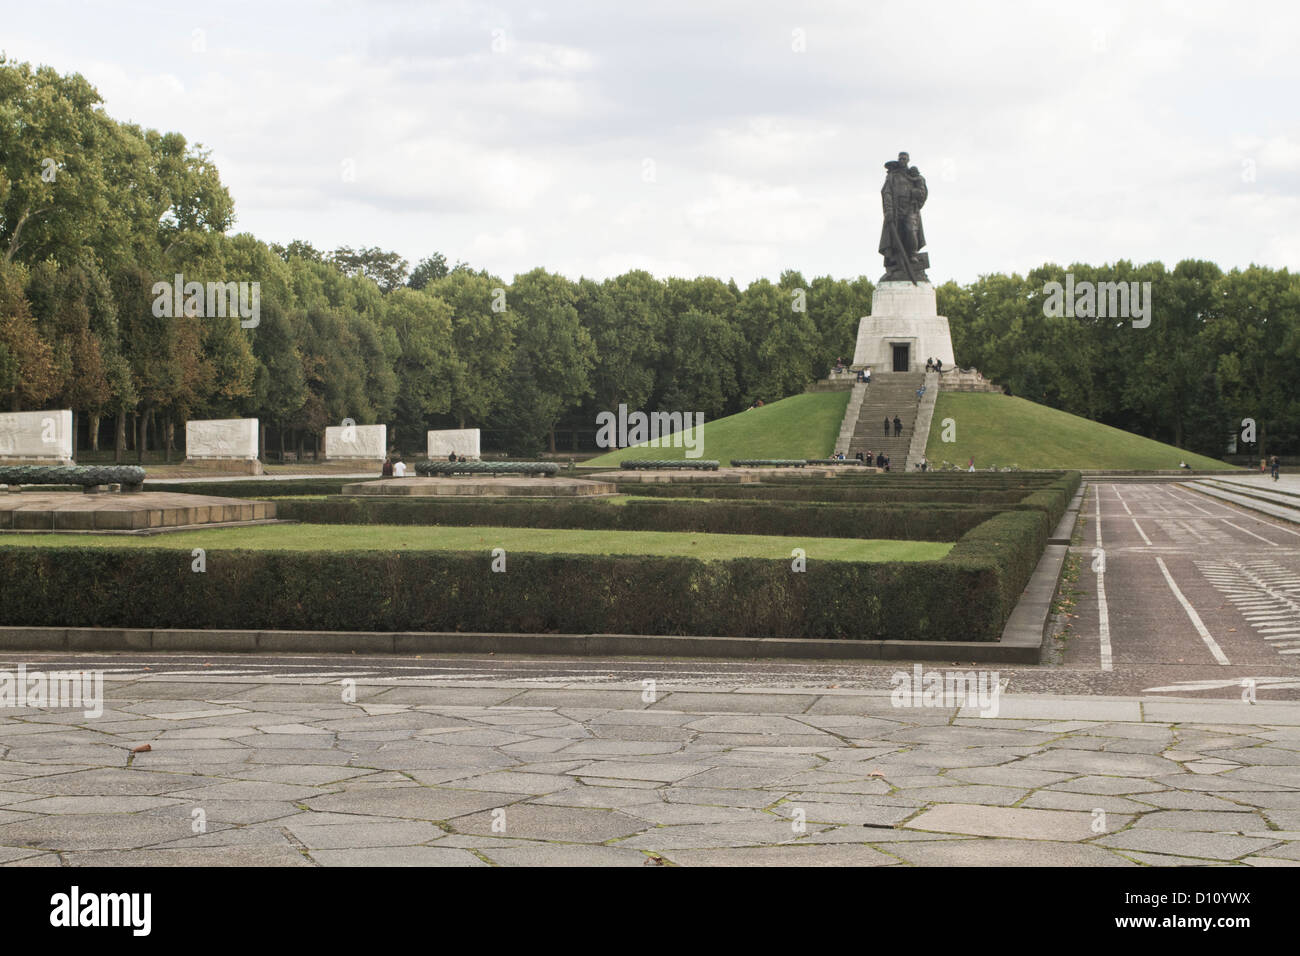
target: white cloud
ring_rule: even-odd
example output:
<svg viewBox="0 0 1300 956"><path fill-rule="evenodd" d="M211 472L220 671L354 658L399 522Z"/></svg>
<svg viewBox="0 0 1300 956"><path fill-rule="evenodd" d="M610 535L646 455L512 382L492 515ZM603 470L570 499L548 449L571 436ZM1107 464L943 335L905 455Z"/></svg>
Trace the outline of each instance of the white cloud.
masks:
<svg viewBox="0 0 1300 956"><path fill-rule="evenodd" d="M795 7L772 0L741 5L683 0L592 8L584 3L368 2L273 5L236 0L216 8L190 0L158 8L133 0L100 7L51 0L6 11L7 54L87 75L117 118L181 133L212 148L236 201L240 227L273 242L304 237L319 247L381 244L414 260L435 250L506 276L538 266L598 277L640 267L659 273L775 278L786 267L817 274L878 276L879 193L883 162L906 148L931 184L925 219L936 280L1032 269L1043 262L1210 258L1224 265L1295 265L1300 188L1300 123L1290 102L1300 77L1294 46L1300 11L1283 0L1240 8L1206 0L1138 4L1109 0L1074 9L1017 0L992 8L949 0L905 8L875 5ZM655 160L655 182L642 180L644 158ZM795 28L806 38L806 53L790 48ZM203 29L206 52L193 50L193 30ZM1244 159L1253 162L1254 181L1242 179Z"/></svg>

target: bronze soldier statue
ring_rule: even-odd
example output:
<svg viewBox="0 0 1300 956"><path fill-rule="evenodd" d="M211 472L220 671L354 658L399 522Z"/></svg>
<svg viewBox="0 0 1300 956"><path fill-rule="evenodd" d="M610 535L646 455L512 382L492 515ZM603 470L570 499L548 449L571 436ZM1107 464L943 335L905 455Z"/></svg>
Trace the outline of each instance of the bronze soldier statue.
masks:
<svg viewBox="0 0 1300 956"><path fill-rule="evenodd" d="M885 163L887 174L881 193L884 219L878 251L884 256L886 272L880 281L929 281L925 271L929 266L928 253L919 252L926 244L919 211L929 195L926 183L916 167L908 167L909 153L900 152L898 160Z"/></svg>

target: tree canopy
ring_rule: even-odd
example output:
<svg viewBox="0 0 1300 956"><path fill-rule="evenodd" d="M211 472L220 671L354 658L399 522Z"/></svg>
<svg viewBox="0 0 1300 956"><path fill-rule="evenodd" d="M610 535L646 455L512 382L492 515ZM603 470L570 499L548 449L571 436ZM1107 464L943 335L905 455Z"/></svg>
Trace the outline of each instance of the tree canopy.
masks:
<svg viewBox="0 0 1300 956"><path fill-rule="evenodd" d="M302 238L281 246L233 232L235 206L207 150L181 136L117 122L103 111L98 93L82 76L0 58L0 409L71 407L97 442L101 420L117 419L116 446L123 453L128 419L136 422L135 447L159 447L190 418L257 416L284 442L317 441L328 424L386 422L395 443L414 453L429 427L484 427L497 447L521 455L555 448L557 429L595 430L596 413L617 408L701 412L711 419L800 392L853 349L858 321L870 308L873 283L866 278L806 277L794 269L745 287L713 277L661 279L638 269L604 280L566 278L539 268L506 280L434 252L412 268L398 252L361 244L323 252ZM1245 418L1257 422L1258 442L1245 451L1300 451L1300 391L1289 382L1300 350L1300 281L1287 271L1254 266L1225 272L1212 262L1044 265L1023 276L996 274L938 288L940 311L950 319L957 359L1024 398L1218 457ZM1152 315L1146 327L1113 318L1052 317L1044 308L1045 286L1070 274L1080 281L1151 282ZM157 316L154 287L178 277L211 287L255 282L260 290L260 319L246 326L236 314Z"/></svg>

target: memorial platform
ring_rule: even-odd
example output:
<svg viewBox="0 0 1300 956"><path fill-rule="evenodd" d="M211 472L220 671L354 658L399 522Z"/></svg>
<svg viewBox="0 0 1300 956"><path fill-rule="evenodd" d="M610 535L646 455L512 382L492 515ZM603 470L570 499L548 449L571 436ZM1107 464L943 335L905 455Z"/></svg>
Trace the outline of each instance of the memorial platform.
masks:
<svg viewBox="0 0 1300 956"><path fill-rule="evenodd" d="M275 520L276 506L273 502L165 492L144 492L121 494L86 494L81 492L40 490L0 494L0 532L154 533L219 525L266 523Z"/></svg>
<svg viewBox="0 0 1300 956"><path fill-rule="evenodd" d="M408 477L377 480L343 485L341 495L433 496L510 497L565 497L611 495L617 494L617 488L612 482L566 477L534 477L514 475L505 475L498 477L477 475L460 477Z"/></svg>

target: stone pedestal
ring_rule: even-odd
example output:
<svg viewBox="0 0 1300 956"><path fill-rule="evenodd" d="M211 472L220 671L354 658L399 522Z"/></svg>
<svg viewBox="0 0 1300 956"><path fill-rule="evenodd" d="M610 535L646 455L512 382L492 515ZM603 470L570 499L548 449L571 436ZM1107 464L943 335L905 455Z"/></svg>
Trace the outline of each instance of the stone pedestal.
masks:
<svg viewBox="0 0 1300 956"><path fill-rule="evenodd" d="M261 475L265 473L263 463L257 459L235 458L202 458L198 459L186 458L182 464L187 468L226 474L249 475Z"/></svg>
<svg viewBox="0 0 1300 956"><path fill-rule="evenodd" d="M854 367L869 366L875 374L897 371L923 372L927 358L941 359L945 368L956 367L947 317L938 316L935 289L929 282L881 282L873 292L871 314L861 319L859 327L853 362ZM895 352L901 346L907 349L906 368L895 368Z"/></svg>

